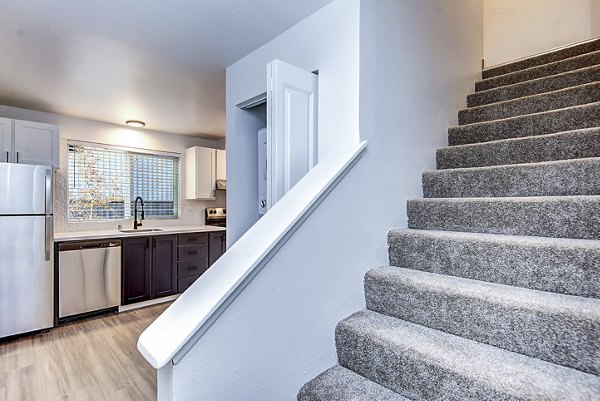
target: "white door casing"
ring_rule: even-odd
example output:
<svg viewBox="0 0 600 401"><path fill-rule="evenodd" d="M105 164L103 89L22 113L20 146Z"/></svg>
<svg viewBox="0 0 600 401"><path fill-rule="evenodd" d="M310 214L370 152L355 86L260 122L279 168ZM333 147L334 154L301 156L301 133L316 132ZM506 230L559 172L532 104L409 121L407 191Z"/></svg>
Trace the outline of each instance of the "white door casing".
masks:
<svg viewBox="0 0 600 401"><path fill-rule="evenodd" d="M314 74L279 60L274 60L267 65L267 209L269 209L286 193L313 167L317 164L318 146L317 135L318 77Z"/></svg>

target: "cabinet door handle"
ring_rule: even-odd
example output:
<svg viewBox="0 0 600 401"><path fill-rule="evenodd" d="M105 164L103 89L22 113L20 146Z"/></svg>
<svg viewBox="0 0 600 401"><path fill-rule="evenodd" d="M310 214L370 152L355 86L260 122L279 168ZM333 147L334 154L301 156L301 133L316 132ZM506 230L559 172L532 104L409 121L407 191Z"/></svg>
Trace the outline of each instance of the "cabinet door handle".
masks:
<svg viewBox="0 0 600 401"><path fill-rule="evenodd" d="M188 241L195 242L198 240L197 237L192 237L188 239L190 240Z"/></svg>
<svg viewBox="0 0 600 401"><path fill-rule="evenodd" d="M9 160L9 151L6 151L6 161L8 164Z"/></svg>
<svg viewBox="0 0 600 401"><path fill-rule="evenodd" d="M189 270L196 270L199 268L196 266L191 266L190 265Z"/></svg>
<svg viewBox="0 0 600 401"><path fill-rule="evenodd" d="M150 246L150 240L148 237L146 240L146 248L147 250Z"/></svg>
<svg viewBox="0 0 600 401"><path fill-rule="evenodd" d="M198 251L189 251L189 254L193 255L198 254Z"/></svg>
<svg viewBox="0 0 600 401"><path fill-rule="evenodd" d="M156 248L157 244L156 238L154 236L152 239L153 244L153 248Z"/></svg>
<svg viewBox="0 0 600 401"><path fill-rule="evenodd" d="M16 163L19 163L19 152L16 152Z"/></svg>

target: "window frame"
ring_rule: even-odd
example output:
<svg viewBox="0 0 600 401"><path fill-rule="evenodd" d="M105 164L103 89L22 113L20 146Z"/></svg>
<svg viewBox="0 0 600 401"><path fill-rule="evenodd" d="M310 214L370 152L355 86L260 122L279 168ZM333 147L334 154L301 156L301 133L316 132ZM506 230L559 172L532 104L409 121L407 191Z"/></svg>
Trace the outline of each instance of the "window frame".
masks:
<svg viewBox="0 0 600 401"><path fill-rule="evenodd" d="M175 205L174 207L175 215L150 215L146 212L145 220L175 220L181 218L182 198L182 160L181 153L141 148L122 146L102 143L77 140L69 140L67 142L67 158L66 156L67 170L66 172L67 180L66 202L67 206L67 222L71 223L129 221L134 221L134 216L114 218L80 219L72 219L70 211L71 209L70 195L71 175L71 167L69 161L69 146L80 146L120 151L130 153L172 158L177 159L177 172L174 199ZM125 202L125 210L127 210L127 202Z"/></svg>

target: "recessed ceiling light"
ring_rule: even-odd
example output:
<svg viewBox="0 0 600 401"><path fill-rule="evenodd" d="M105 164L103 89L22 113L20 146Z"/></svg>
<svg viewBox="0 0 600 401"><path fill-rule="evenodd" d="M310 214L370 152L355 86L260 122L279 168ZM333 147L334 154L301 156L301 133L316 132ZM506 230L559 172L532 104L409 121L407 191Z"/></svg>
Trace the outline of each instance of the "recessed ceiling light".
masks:
<svg viewBox="0 0 600 401"><path fill-rule="evenodd" d="M135 120L130 120L126 121L126 123L127 126L137 128L141 128L145 127L145 123L143 121Z"/></svg>

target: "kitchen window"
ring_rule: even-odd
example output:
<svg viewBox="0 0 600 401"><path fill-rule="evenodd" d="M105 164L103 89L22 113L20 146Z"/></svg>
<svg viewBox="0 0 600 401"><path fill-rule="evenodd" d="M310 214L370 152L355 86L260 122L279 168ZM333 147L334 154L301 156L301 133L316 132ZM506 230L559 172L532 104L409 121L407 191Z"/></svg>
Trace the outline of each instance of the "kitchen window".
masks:
<svg viewBox="0 0 600 401"><path fill-rule="evenodd" d="M141 196L144 200L145 218L178 218L180 211L180 158L178 154L119 148L105 145L75 142L68 142L68 221L84 221L122 219L133 219L134 201L137 196Z"/></svg>

